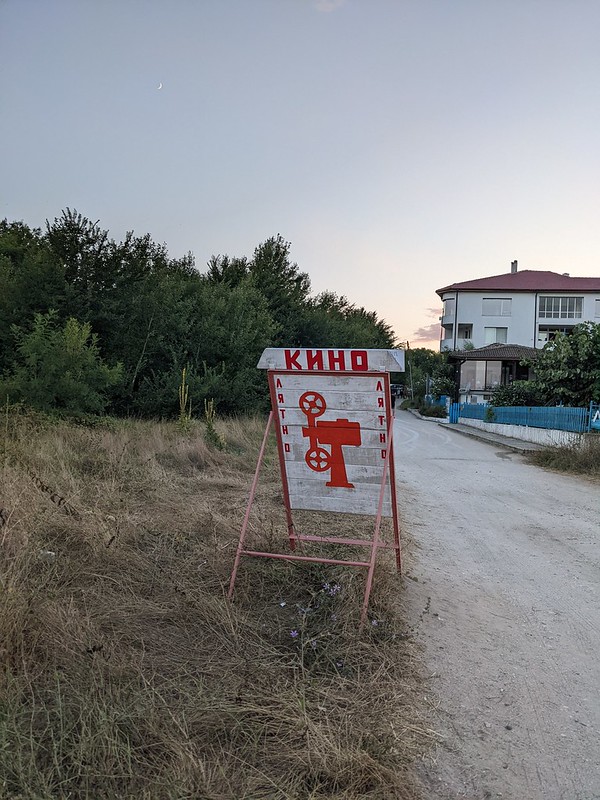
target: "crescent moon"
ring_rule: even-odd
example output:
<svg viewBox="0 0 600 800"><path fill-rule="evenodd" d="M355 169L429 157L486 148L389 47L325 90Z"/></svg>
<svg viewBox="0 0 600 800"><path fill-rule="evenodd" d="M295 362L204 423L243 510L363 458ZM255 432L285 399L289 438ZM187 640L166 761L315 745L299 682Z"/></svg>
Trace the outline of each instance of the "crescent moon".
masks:
<svg viewBox="0 0 600 800"><path fill-rule="evenodd" d="M163 84L164 83L160 82L157 88L158 90L159 88L159 90L163 88Z"/></svg>

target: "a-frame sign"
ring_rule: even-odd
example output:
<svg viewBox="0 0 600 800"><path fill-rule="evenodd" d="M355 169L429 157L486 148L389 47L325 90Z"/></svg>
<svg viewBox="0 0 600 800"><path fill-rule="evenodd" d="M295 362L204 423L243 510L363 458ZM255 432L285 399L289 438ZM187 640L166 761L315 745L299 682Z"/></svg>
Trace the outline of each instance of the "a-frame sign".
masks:
<svg viewBox="0 0 600 800"><path fill-rule="evenodd" d="M368 569L361 619L361 624L366 618L377 552L382 546L395 549L397 569L401 571L401 553L393 454L393 411L391 401L389 373L404 371L404 350L282 349L270 348L263 352L257 368L267 369L272 407L262 444L241 532L229 586L229 598L233 592L241 556L250 556L360 566ZM245 548L246 533L270 426L275 423L290 549L283 553L262 552ZM369 515L376 518L372 538L359 539L305 534L296 532L293 517L294 509ZM342 544L368 551L368 557L345 560L307 555L303 545L316 542ZM383 543L380 537L382 517L392 518L394 543Z"/></svg>

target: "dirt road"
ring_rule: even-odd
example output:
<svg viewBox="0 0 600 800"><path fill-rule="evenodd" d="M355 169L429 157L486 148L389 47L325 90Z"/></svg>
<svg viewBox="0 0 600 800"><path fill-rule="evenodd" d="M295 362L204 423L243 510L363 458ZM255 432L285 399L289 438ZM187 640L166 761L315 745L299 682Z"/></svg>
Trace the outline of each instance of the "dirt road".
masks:
<svg viewBox="0 0 600 800"><path fill-rule="evenodd" d="M447 742L424 764L423 775L431 800L501 798L505 800L600 800L600 487L579 478L550 473L525 463L522 456L474 440L398 411L394 434L401 515L404 528L416 542L408 568L407 590L409 613L418 639L424 646L426 667L433 676L429 686L441 703L434 723Z"/></svg>

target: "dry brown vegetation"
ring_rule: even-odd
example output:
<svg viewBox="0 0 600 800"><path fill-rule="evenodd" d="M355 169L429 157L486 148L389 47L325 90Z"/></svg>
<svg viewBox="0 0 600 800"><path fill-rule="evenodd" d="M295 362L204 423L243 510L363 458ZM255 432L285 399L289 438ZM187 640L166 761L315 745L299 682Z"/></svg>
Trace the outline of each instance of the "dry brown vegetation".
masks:
<svg viewBox="0 0 600 800"><path fill-rule="evenodd" d="M530 457L533 463L548 468L562 471L573 472L586 475L600 480L600 434L595 432L583 436L581 440L571 445L547 447L542 450L531 453Z"/></svg>
<svg viewBox="0 0 600 800"><path fill-rule="evenodd" d="M209 800L248 798L371 798L408 800L417 796L410 768L432 734L417 716L421 695L412 644L407 638L397 600L402 584L385 558L378 570L367 630L356 633L364 575L351 569L252 559L243 560L233 605L224 597L264 422L257 420L234 421L227 424L225 452L207 446L200 423L185 432L170 424L115 422L93 428L46 421L23 414L5 413L0 436L0 798L205 798ZM251 529L265 547L286 531L273 448L269 453Z"/></svg>

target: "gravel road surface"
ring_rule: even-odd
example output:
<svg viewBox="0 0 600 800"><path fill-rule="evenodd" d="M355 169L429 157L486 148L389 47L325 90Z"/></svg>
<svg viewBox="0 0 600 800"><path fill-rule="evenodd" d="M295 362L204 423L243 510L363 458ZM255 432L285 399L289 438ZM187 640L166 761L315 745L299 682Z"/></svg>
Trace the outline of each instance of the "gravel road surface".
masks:
<svg viewBox="0 0 600 800"><path fill-rule="evenodd" d="M430 689L439 701L434 724L445 741L423 765L422 774L430 800L502 798L506 800L600 800L600 485L581 478L552 473L528 464L521 455L456 434L437 424L398 411L394 434L402 527L414 542L408 559L406 588L410 621L423 648Z"/></svg>

